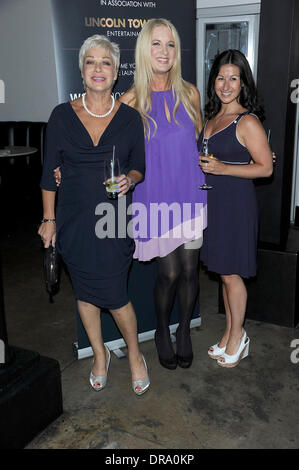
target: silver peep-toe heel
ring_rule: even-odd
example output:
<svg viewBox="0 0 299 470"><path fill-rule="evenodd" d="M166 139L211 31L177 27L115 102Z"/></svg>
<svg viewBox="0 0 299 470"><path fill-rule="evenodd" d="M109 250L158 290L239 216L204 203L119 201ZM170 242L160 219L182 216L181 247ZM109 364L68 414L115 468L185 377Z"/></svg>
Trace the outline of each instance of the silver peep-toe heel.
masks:
<svg viewBox="0 0 299 470"><path fill-rule="evenodd" d="M133 381L132 382L132 386L133 390L136 395L141 395L145 393L149 388L150 384L150 380L149 379L147 365L144 357L142 354L142 357L145 367L147 374L146 378L144 379L140 379Z"/></svg>
<svg viewBox="0 0 299 470"><path fill-rule="evenodd" d="M106 345L104 345L107 352L106 362L105 367L106 365L106 374L103 376L95 376L91 370L90 377L90 383L92 387L95 391L99 391L103 389L106 385L107 381L108 371L110 363L110 357L111 359L110 351Z"/></svg>

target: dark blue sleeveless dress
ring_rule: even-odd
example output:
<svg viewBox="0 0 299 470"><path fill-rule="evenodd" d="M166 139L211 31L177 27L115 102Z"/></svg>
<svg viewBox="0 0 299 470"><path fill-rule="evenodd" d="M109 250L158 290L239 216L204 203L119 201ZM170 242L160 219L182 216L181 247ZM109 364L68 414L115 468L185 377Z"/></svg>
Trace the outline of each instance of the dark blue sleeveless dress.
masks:
<svg viewBox="0 0 299 470"><path fill-rule="evenodd" d="M53 111L47 125L43 171L40 187L49 191L57 191L52 171L60 165L62 179L58 194L58 201L56 213L56 228L57 232L56 245L70 273L76 299L102 307L113 309L120 308L128 303L127 280L134 250L134 242L126 231L129 215L126 220L127 209L131 202L131 192L127 193L126 197L118 200L108 200L103 182L104 178L104 160L112 158L113 146L115 146L115 157L119 159L122 174L134 169L145 175L144 132L140 115L136 110L122 103L102 135L98 144L94 146L90 136L69 102L58 105ZM112 229L111 237L100 237L98 227L108 214L107 223Z"/></svg>
<svg viewBox="0 0 299 470"><path fill-rule="evenodd" d="M208 191L208 226L204 233L204 239L200 254L202 262L207 266L208 270L221 274L237 274L245 278L256 275L257 238L258 230L258 214L255 188L252 180L238 177L208 174L205 181L214 187ZM205 126L199 138L199 150L201 151L204 144L208 145L209 153L213 154L218 159L231 164L248 164L251 159L249 152L238 140L236 134L237 125L239 121L247 112L241 114L223 130L211 135L208 139L204 138Z"/></svg>

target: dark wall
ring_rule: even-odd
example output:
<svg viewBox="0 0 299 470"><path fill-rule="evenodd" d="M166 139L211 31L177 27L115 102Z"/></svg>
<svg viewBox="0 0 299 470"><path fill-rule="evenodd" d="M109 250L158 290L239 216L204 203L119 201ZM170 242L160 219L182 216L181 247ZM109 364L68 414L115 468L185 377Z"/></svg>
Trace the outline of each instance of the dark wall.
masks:
<svg viewBox="0 0 299 470"><path fill-rule="evenodd" d="M299 77L299 0L261 0L261 7L258 67L257 83L260 97L265 108L266 119L263 124L266 130L271 129L271 146L277 156L277 162L273 175L270 180L257 181L256 185L261 217L260 236L260 241L266 243L284 247L287 240L289 226L292 182L294 138L295 132L296 104L291 101L290 96L293 89L290 86L293 79Z"/></svg>

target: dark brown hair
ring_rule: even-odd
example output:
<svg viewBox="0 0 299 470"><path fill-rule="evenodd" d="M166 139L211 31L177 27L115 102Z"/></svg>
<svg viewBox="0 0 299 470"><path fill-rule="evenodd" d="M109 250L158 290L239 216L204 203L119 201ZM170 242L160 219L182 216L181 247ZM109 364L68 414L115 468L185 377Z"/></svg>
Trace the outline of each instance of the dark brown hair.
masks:
<svg viewBox="0 0 299 470"><path fill-rule="evenodd" d="M208 83L207 95L209 100L205 107L205 114L207 119L209 119L216 115L220 110L221 106L221 102L215 91L215 81L219 73L221 66L228 64L236 65L240 71L240 78L242 86L239 98L240 104L250 112L256 114L261 119L263 119L264 111L258 101L258 96L256 87L250 66L244 54L238 50L230 49L219 54L214 61L210 73Z"/></svg>

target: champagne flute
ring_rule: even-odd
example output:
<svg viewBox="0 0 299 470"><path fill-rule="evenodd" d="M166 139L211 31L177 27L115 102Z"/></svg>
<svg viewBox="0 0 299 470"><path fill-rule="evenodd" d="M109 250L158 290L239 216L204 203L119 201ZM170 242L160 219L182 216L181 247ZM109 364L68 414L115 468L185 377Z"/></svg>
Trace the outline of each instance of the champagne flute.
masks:
<svg viewBox="0 0 299 470"><path fill-rule="evenodd" d="M117 181L120 175L120 167L119 160L114 158L115 156L115 146L113 146L113 158L110 160L105 160L104 172L106 192L108 198L111 199L116 199L118 198L118 194Z"/></svg>
<svg viewBox="0 0 299 470"><path fill-rule="evenodd" d="M202 151L199 156L203 156L207 157L211 156L208 151L208 146L207 139L204 139L203 142L203 146ZM199 189L206 190L212 189L213 187L214 186L207 184L206 181L203 185L199 186ZM208 160L201 158L200 157L200 161L208 164ZM206 174L205 177L206 179Z"/></svg>

